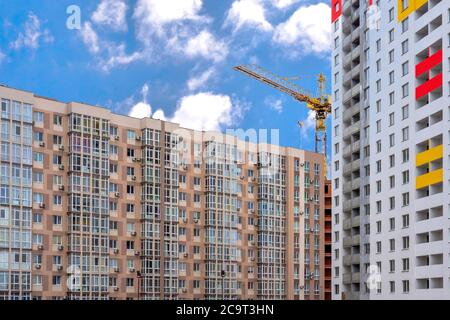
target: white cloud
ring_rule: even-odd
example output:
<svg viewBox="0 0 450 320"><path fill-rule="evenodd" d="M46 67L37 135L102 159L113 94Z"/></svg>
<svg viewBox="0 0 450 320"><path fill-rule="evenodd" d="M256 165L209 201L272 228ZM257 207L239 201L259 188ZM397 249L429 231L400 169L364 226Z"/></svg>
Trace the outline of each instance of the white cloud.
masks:
<svg viewBox="0 0 450 320"><path fill-rule="evenodd" d="M133 96L120 103L121 106L131 106L128 115L136 118L153 117L151 118L178 123L182 127L196 130L215 131L219 131L226 126L232 125L233 121L239 121L242 117L244 112L248 110L249 105L238 100L234 99L227 95L217 94L210 92L202 92L185 96L180 99L172 116L167 116L162 109L157 109L152 115L152 108L148 100L149 85L144 84L141 90L141 97L137 103Z"/></svg>
<svg viewBox="0 0 450 320"><path fill-rule="evenodd" d="M200 74L192 77L189 79L187 85L189 90L192 91L204 86L214 75L216 73L215 68L211 67Z"/></svg>
<svg viewBox="0 0 450 320"><path fill-rule="evenodd" d="M300 121L301 125L301 133L305 138L308 134L308 131L314 129L315 129L316 123L316 115L315 111L309 109L307 118L303 121Z"/></svg>
<svg viewBox="0 0 450 320"><path fill-rule="evenodd" d="M159 120L166 121L167 121L167 119L165 115L163 110L161 109L157 109L159 110L156 110L152 116L152 118Z"/></svg>
<svg viewBox="0 0 450 320"><path fill-rule="evenodd" d="M273 6L278 7L276 8L282 9L286 8L294 4L299 2L301 0L271 0Z"/></svg>
<svg viewBox="0 0 450 320"><path fill-rule="evenodd" d="M180 102L178 107L170 121L181 124L180 126L197 130L220 130L223 125L230 125L232 121L233 104L230 97L226 95L220 95L207 92L202 92L197 94L183 97Z"/></svg>
<svg viewBox="0 0 450 320"><path fill-rule="evenodd" d="M319 3L315 5L303 6L296 10L290 18L285 22L277 26L273 37L275 42L288 46L293 46L297 47L300 45L303 50L308 53L326 53L330 51L331 47L331 22L331 11L329 6L324 3Z"/></svg>
<svg viewBox="0 0 450 320"><path fill-rule="evenodd" d="M97 34L92 27L91 23L89 22L85 22L80 32L81 32L81 36L84 44L88 47L88 50L92 53L98 53L100 50L99 43L99 39Z"/></svg>
<svg viewBox="0 0 450 320"><path fill-rule="evenodd" d="M273 28L271 24L267 21L265 14L265 9L262 3L258 0L237 0L233 2L233 3L227 14L225 25L233 25L235 31L236 31L245 26L249 26L254 27L263 31L271 31Z"/></svg>
<svg viewBox="0 0 450 320"><path fill-rule="evenodd" d="M118 31L127 31L126 13L128 8L126 3L122 0L102 0L98 6L96 10L92 15L92 21L100 25L108 26L112 29Z"/></svg>
<svg viewBox="0 0 450 320"><path fill-rule="evenodd" d="M106 43L105 46L107 52L107 56L105 59L101 59L100 64L102 70L106 72L110 71L114 67L122 65L127 65L131 63L141 59L144 57L144 53L138 51L128 54L124 51L126 50L124 43L118 45L109 43Z"/></svg>
<svg viewBox="0 0 450 320"><path fill-rule="evenodd" d="M264 101L264 103L270 107L273 110L279 113L281 113L283 109L283 103L281 99L267 98Z"/></svg>
<svg viewBox="0 0 450 320"><path fill-rule="evenodd" d="M28 15L27 20L24 25L24 31L19 33L17 39L11 44L11 48L18 49L25 47L33 49L37 49L39 46L41 38L44 43L48 43L53 42L53 38L48 29L41 29L41 22L37 16L33 12L29 12Z"/></svg>
<svg viewBox="0 0 450 320"><path fill-rule="evenodd" d="M126 48L124 43L118 44L111 42L101 40L90 22L85 22L80 32L83 43L86 45L90 53L96 55L96 64L102 71L108 72L114 67L122 65L126 65L143 58L144 56L144 52L137 51L130 54L126 53Z"/></svg>
<svg viewBox="0 0 450 320"><path fill-rule="evenodd" d="M166 24L179 21L188 20L196 20L200 18L199 13L202 7L202 0L138 0L133 15L137 22L138 26L138 37L145 42L145 39L148 38L149 34L155 32L159 34L163 34L163 28Z"/></svg>
<svg viewBox="0 0 450 320"><path fill-rule="evenodd" d="M130 110L128 115L131 117L142 119L142 118L151 117L152 111L152 109L150 105L147 101L148 94L149 90L149 86L145 83L141 90L142 100L133 106Z"/></svg>
<svg viewBox="0 0 450 320"><path fill-rule="evenodd" d="M188 40L184 49L185 54L189 57L193 58L200 57L217 62L222 61L228 54L228 48L226 44L222 41L216 40L214 36L207 30L203 30L197 35L193 37Z"/></svg>

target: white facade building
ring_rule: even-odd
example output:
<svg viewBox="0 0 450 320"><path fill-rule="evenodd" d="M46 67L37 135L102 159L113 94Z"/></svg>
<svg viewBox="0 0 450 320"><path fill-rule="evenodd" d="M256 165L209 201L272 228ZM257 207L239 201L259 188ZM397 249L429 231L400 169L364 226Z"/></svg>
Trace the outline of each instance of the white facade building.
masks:
<svg viewBox="0 0 450 320"><path fill-rule="evenodd" d="M333 133L332 168L333 194L333 299L450 299L450 165L450 91L449 67L450 47L450 0L332 0L333 24Z"/></svg>

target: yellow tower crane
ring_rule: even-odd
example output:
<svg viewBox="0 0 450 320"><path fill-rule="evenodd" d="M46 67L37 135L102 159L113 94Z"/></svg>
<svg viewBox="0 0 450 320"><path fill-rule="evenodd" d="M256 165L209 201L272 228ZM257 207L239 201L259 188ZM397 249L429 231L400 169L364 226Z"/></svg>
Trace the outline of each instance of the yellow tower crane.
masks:
<svg viewBox="0 0 450 320"><path fill-rule="evenodd" d="M327 127L326 120L331 111L331 100L330 95L325 94L325 77L321 72L318 76L318 88L319 90L318 97L315 97L304 90L289 80L291 78L281 77L256 65L235 66L233 69L242 73L293 97L295 99L300 102L305 102L307 107L315 113L316 126L315 127L315 152L324 154L325 160L327 153ZM325 161L325 176L326 174L326 159Z"/></svg>

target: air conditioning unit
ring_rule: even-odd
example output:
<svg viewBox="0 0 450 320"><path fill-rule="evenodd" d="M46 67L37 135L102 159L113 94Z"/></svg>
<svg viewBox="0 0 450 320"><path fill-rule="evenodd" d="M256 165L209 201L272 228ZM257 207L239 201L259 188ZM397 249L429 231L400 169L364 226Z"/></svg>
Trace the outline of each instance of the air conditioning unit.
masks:
<svg viewBox="0 0 450 320"><path fill-rule="evenodd" d="M60 166L59 164L59 168L58 166L59 170L61 170L61 171L65 169L63 168L65 168L63 164L61 164Z"/></svg>
<svg viewBox="0 0 450 320"><path fill-rule="evenodd" d="M40 263L36 263L38 264L35 264L35 268L39 270L40 268L41 270L42 265Z"/></svg>
<svg viewBox="0 0 450 320"><path fill-rule="evenodd" d="M136 272L135 271L135 268L129 268L129 272L132 273Z"/></svg>
<svg viewBox="0 0 450 320"><path fill-rule="evenodd" d="M58 265L57 268L58 272L59 271L63 270L63 266L62 265Z"/></svg>
<svg viewBox="0 0 450 320"><path fill-rule="evenodd" d="M45 203L39 203L39 208L45 209L44 208L46 207Z"/></svg>
<svg viewBox="0 0 450 320"><path fill-rule="evenodd" d="M43 141L39 143L40 148L41 147L45 147L45 141L44 143Z"/></svg>
<svg viewBox="0 0 450 320"><path fill-rule="evenodd" d="M310 197L309 200L310 201L314 201L314 197Z"/></svg>
<svg viewBox="0 0 450 320"><path fill-rule="evenodd" d="M139 256L140 254L140 252L139 251L135 251L134 254L135 256Z"/></svg>
<svg viewBox="0 0 450 320"><path fill-rule="evenodd" d="M185 217L183 220L183 223L187 223L188 221Z"/></svg>
<svg viewBox="0 0 450 320"><path fill-rule="evenodd" d="M251 209L250 212L252 214L254 214L255 210L253 209Z"/></svg>
<svg viewBox="0 0 450 320"><path fill-rule="evenodd" d="M119 249L116 248L113 250L114 254L118 254L119 253Z"/></svg>
<svg viewBox="0 0 450 320"><path fill-rule="evenodd" d="M187 293L187 288L183 288L182 291L183 293Z"/></svg>
<svg viewBox="0 0 450 320"><path fill-rule="evenodd" d="M43 250L44 248L44 246L42 244L37 246L38 250Z"/></svg>
<svg viewBox="0 0 450 320"><path fill-rule="evenodd" d="M117 273L121 270L117 267L115 267L114 270L115 273Z"/></svg>
<svg viewBox="0 0 450 320"><path fill-rule="evenodd" d="M120 197L120 193L119 192L115 192L115 197L118 197L116 198Z"/></svg>
<svg viewBox="0 0 450 320"><path fill-rule="evenodd" d="M136 157L131 160L134 162L140 162L141 160L141 158L138 158Z"/></svg>
<svg viewBox="0 0 450 320"><path fill-rule="evenodd" d="M251 261L255 261L255 257L251 257L250 260Z"/></svg>
<svg viewBox="0 0 450 320"><path fill-rule="evenodd" d="M245 176L241 176L241 178L240 176L241 180L245 179Z"/></svg>
<svg viewBox="0 0 450 320"><path fill-rule="evenodd" d="M183 255L186 259L188 257L188 253L184 253Z"/></svg>
<svg viewBox="0 0 450 320"><path fill-rule="evenodd" d="M300 167L304 167L304 165L306 164L302 163L301 162Z"/></svg>
<svg viewBox="0 0 450 320"><path fill-rule="evenodd" d="M119 292L119 288L116 286L112 288L114 289L113 290L117 292L118 290Z"/></svg>
<svg viewBox="0 0 450 320"><path fill-rule="evenodd" d="M140 141L143 139L139 136L136 136L135 139L136 141Z"/></svg>
<svg viewBox="0 0 450 320"><path fill-rule="evenodd" d="M196 218L194 219L193 220L194 223L198 223L199 221L200 220Z"/></svg>
<svg viewBox="0 0 450 320"><path fill-rule="evenodd" d="M63 245L58 245L57 249L59 250L57 251L61 251L65 248L64 247Z"/></svg>
<svg viewBox="0 0 450 320"><path fill-rule="evenodd" d="M64 185L59 185L58 188L60 191L64 191L65 189Z"/></svg>
<svg viewBox="0 0 450 320"><path fill-rule="evenodd" d="M310 184L313 184L315 182L313 181L315 180L311 179L309 180Z"/></svg>
<svg viewBox="0 0 450 320"><path fill-rule="evenodd" d="M137 235L136 231L132 231L130 234L132 235L130 236L136 236Z"/></svg>
<svg viewBox="0 0 450 320"><path fill-rule="evenodd" d="M134 181L138 180L137 179L137 177L136 176L132 176L131 180L132 179Z"/></svg>
<svg viewBox="0 0 450 320"><path fill-rule="evenodd" d="M64 151L64 145L59 145L58 149L61 151Z"/></svg>
<svg viewBox="0 0 450 320"><path fill-rule="evenodd" d="M303 215L304 213L305 212L301 211L300 210L299 215Z"/></svg>
<svg viewBox="0 0 450 320"><path fill-rule="evenodd" d="M120 138L117 134L115 137L114 135L114 140L117 141L119 141Z"/></svg>

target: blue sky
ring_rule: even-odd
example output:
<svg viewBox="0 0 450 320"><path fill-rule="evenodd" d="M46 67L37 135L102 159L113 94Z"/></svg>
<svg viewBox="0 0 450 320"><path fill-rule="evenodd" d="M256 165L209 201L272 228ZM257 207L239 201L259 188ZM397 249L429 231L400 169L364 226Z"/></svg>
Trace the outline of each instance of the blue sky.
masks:
<svg viewBox="0 0 450 320"><path fill-rule="evenodd" d="M228 128L280 129L280 141L282 145L313 149L313 128L309 126L301 133L296 121L308 119L308 112L305 105L233 70L234 65L254 63L283 76L305 76L296 83L314 92L316 87L315 75L323 71L330 80L330 11L328 1L304 0L86 0L0 0L0 83L64 101L76 101L107 107L116 112L140 117L148 115L181 123L182 126L208 130L213 129L224 131ZM66 11L71 4L80 8L80 28L70 29L66 25L69 15Z"/></svg>

